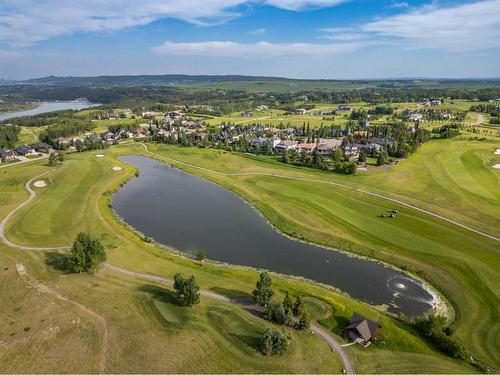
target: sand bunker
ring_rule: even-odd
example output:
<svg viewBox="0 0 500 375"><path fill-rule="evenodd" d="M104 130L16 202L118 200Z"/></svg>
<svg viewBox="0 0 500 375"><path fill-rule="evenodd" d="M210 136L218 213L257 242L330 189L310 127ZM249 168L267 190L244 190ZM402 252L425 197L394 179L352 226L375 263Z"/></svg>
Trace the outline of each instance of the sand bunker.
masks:
<svg viewBox="0 0 500 375"><path fill-rule="evenodd" d="M43 180L39 180L33 183L34 187L41 188L43 188L47 186L46 182Z"/></svg>
<svg viewBox="0 0 500 375"><path fill-rule="evenodd" d="M498 164L493 165L492 167L496 169L500 169L500 164L496 163Z"/></svg>
<svg viewBox="0 0 500 375"><path fill-rule="evenodd" d="M113 170L117 171L122 170L122 167L116 166L112 168Z"/></svg>
<svg viewBox="0 0 500 375"><path fill-rule="evenodd" d="M500 148L499 149L495 149L497 150L493 153L496 155L500 155Z"/></svg>
<svg viewBox="0 0 500 375"><path fill-rule="evenodd" d="M98 154L97 153L96 157L100 158L105 156L102 154Z"/></svg>

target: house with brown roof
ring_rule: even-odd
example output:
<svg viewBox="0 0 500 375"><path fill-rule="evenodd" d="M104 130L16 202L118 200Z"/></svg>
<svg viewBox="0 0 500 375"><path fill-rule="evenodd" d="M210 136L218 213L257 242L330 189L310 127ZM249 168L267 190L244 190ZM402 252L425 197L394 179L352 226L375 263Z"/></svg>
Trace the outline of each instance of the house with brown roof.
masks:
<svg viewBox="0 0 500 375"><path fill-rule="evenodd" d="M368 345L379 337L380 333L381 326L377 323L373 321L368 319L358 313L354 313L349 321L349 325L342 331L342 336L354 342L358 342L368 347Z"/></svg>
<svg viewBox="0 0 500 375"><path fill-rule="evenodd" d="M305 153L309 154L313 153L316 148L316 143L301 143L296 146L296 149L301 153Z"/></svg>

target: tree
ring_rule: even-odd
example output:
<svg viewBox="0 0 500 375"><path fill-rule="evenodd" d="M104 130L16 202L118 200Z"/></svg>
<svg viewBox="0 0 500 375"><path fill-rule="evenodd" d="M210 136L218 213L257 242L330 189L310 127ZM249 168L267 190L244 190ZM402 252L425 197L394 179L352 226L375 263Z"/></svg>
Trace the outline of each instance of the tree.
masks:
<svg viewBox="0 0 500 375"><path fill-rule="evenodd" d="M306 308L303 308L303 310L297 323L297 328L300 330L306 330L310 327L311 323L311 320L308 312Z"/></svg>
<svg viewBox="0 0 500 375"><path fill-rule="evenodd" d="M366 159L366 154L364 150L361 150L358 157L358 163L361 164L366 162L367 158Z"/></svg>
<svg viewBox="0 0 500 375"><path fill-rule="evenodd" d="M284 309L286 314L291 314L293 309L293 301L288 291L287 291L282 303Z"/></svg>
<svg viewBox="0 0 500 375"><path fill-rule="evenodd" d="M385 164L385 154L383 150L381 149L377 157L377 166L381 166Z"/></svg>
<svg viewBox="0 0 500 375"><path fill-rule="evenodd" d="M48 160L48 165L51 166L55 166L57 163L57 157L55 153L50 153Z"/></svg>
<svg viewBox="0 0 500 375"><path fill-rule="evenodd" d="M256 283L256 287L252 293L253 299L258 303L265 306L269 303L271 299L274 294L272 287L272 282L271 278L268 273L264 271L260 273L259 279Z"/></svg>
<svg viewBox="0 0 500 375"><path fill-rule="evenodd" d="M297 317L301 315L301 314L305 308L304 304L301 297L299 296L297 296L294 303L292 311L293 315Z"/></svg>
<svg viewBox="0 0 500 375"><path fill-rule="evenodd" d="M197 252L196 256L196 260L198 261L203 265L207 257L207 253L205 251L201 250Z"/></svg>
<svg viewBox="0 0 500 375"><path fill-rule="evenodd" d="M278 331L274 331L270 329L267 329L260 338L258 342L258 349L262 354L267 356L272 355L280 355L284 353L287 349L289 344L289 340L287 336L283 333Z"/></svg>
<svg viewBox="0 0 500 375"><path fill-rule="evenodd" d="M174 288L176 292L178 300L182 305L187 306L191 306L193 307L200 302L199 287L193 275L188 278L184 278L179 272L174 275Z"/></svg>
<svg viewBox="0 0 500 375"><path fill-rule="evenodd" d="M96 272L101 264L106 260L106 253L104 247L100 241L100 240L93 238L88 234L81 231L77 236L73 244L71 251L71 267L73 271L77 273L88 272Z"/></svg>
<svg viewBox="0 0 500 375"><path fill-rule="evenodd" d="M60 163L64 162L64 154L63 152L59 152L57 155L57 161L62 162Z"/></svg>

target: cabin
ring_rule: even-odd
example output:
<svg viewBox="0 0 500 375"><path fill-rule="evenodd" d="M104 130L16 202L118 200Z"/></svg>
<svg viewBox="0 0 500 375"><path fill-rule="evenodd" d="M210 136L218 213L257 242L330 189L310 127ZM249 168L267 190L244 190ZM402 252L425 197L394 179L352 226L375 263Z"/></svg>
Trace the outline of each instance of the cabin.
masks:
<svg viewBox="0 0 500 375"><path fill-rule="evenodd" d="M380 336L380 332L381 326L377 323L373 321L368 319L358 313L354 313L349 321L349 325L342 331L342 336L349 340L353 342L358 342L363 345L367 346L374 341Z"/></svg>

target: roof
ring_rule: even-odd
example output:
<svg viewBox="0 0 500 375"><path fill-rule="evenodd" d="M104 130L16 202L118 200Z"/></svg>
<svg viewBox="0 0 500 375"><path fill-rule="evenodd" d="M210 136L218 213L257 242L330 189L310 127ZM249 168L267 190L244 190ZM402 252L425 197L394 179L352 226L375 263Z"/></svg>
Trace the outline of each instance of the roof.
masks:
<svg viewBox="0 0 500 375"><path fill-rule="evenodd" d="M353 313L353 314L349 322L350 323L346 328L346 330L356 330L363 339L363 340L367 341L376 336L380 327L376 322L372 321L357 313Z"/></svg>
<svg viewBox="0 0 500 375"><path fill-rule="evenodd" d="M317 146L316 145L315 143L301 143L303 144L299 144L298 143L297 148L302 149L313 149Z"/></svg>

